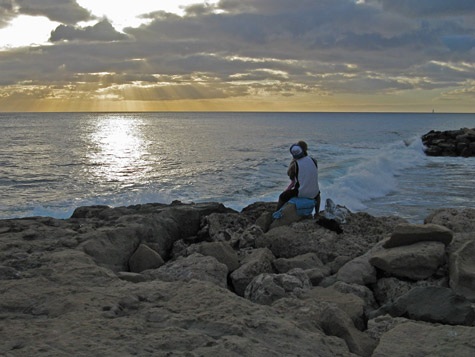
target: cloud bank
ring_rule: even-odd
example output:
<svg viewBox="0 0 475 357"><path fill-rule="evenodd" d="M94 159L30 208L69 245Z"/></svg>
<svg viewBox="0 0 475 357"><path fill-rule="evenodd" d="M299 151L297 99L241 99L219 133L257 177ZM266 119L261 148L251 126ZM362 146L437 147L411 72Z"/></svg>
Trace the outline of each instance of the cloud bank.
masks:
<svg viewBox="0 0 475 357"><path fill-rule="evenodd" d="M471 0L420 0L416 2L407 0L222 0L215 5L198 4L187 7L184 17L160 11L142 15L150 21L138 27L117 31L108 19L99 19L95 25L81 27L78 22L93 19L94 15L73 1L49 0L40 2L31 0L0 1L0 27L20 13L45 16L62 24L52 31L49 46L4 50L0 52L0 110L15 99L26 96L30 100L92 100L153 102L187 100L249 101L250 105L259 99L267 103L280 101L302 103L302 108L314 110L325 109L324 103L331 103L337 108L358 97L365 105L388 103L394 106L395 98L410 109L417 106L416 98L426 106L437 105L470 110L474 97L475 75L475 2Z"/></svg>

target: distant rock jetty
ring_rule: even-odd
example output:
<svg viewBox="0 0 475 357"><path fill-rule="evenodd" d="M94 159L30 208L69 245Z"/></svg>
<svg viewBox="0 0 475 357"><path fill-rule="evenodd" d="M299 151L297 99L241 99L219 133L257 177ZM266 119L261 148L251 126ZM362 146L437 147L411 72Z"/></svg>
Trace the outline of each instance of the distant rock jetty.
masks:
<svg viewBox="0 0 475 357"><path fill-rule="evenodd" d="M471 157L475 156L475 128L470 129L466 128L459 129L461 130L441 131L435 131L433 130L422 136L422 142L427 148L424 152L430 156L456 156Z"/></svg>
<svg viewBox="0 0 475 357"><path fill-rule="evenodd" d="M475 356L475 209L438 209L428 216L423 224L411 224L398 217L374 217L365 213L345 212L336 232L330 224L290 213L292 206L287 207L279 224L269 221L276 203L257 202L238 212L217 203L184 204L176 202L169 205L149 204L114 208L99 206L77 208L70 220L39 217L0 220L0 355L11 356L93 355L110 356L375 356Z"/></svg>

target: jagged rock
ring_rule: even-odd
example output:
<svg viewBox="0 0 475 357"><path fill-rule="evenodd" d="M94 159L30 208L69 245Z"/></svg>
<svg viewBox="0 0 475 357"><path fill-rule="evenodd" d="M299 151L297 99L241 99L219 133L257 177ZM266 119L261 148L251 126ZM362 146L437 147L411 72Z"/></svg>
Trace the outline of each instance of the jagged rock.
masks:
<svg viewBox="0 0 475 357"><path fill-rule="evenodd" d="M377 283L372 285L372 290L377 301L381 305L394 302L398 298L406 293L412 289L416 287L448 287L448 279L444 277L444 278L433 280L424 280L416 281L400 280L394 277L385 277L378 279Z"/></svg>
<svg viewBox="0 0 475 357"><path fill-rule="evenodd" d="M242 233L234 236L234 238L230 242L232 246L236 249L256 248L256 239L264 234L263 228L255 224L244 229Z"/></svg>
<svg viewBox="0 0 475 357"><path fill-rule="evenodd" d="M411 290L397 299L394 303L385 305L369 315L373 318L388 313L394 317L406 316L411 319L429 322L456 325L463 325L472 326L475 321L475 313L473 308L468 300L461 296L457 295L449 288L427 287L418 287Z"/></svg>
<svg viewBox="0 0 475 357"><path fill-rule="evenodd" d="M463 326L452 326L434 325L412 322L401 323L381 336L380 342L372 356L377 357L412 356L463 357L469 357L475 355L475 329Z"/></svg>
<svg viewBox="0 0 475 357"><path fill-rule="evenodd" d="M204 217L199 235L206 238L205 240L213 241L228 242L234 239L238 236L243 233L245 229L253 223L250 219L236 212L237 213L213 213Z"/></svg>
<svg viewBox="0 0 475 357"><path fill-rule="evenodd" d="M263 248L250 251L244 251L240 254L244 255L241 261L241 266L230 274L230 278L235 291L238 295L243 296L247 286L257 276L263 273L274 273L272 263L275 259L275 257L271 251L266 248Z"/></svg>
<svg viewBox="0 0 475 357"><path fill-rule="evenodd" d="M187 257L180 257L175 261L169 262L157 269L144 271L142 274L152 280L156 279L169 282L176 281L189 281L193 279L211 282L221 287L226 288L227 284L227 278L228 270L226 265L221 263L213 257L208 256L204 256L198 253L195 253Z"/></svg>
<svg viewBox="0 0 475 357"><path fill-rule="evenodd" d="M470 241L465 243L462 247L450 255L450 286L456 294L461 295L473 302L475 302L475 241Z"/></svg>
<svg viewBox="0 0 475 357"><path fill-rule="evenodd" d="M390 239L385 242L384 248L391 248L408 245L424 241L434 241L443 243L447 246L452 240L453 236L453 232L447 228L443 226L432 224L426 224L422 225L418 224L402 224L397 226Z"/></svg>
<svg viewBox="0 0 475 357"><path fill-rule="evenodd" d="M154 269L158 268L164 264L162 257L156 252L144 244L140 244L137 249L130 258L129 263L130 271L134 273L139 273L145 270L150 269Z"/></svg>
<svg viewBox="0 0 475 357"><path fill-rule="evenodd" d="M21 274L15 269L11 267L5 266L0 266L0 280L4 280L17 279L21 278Z"/></svg>
<svg viewBox="0 0 475 357"><path fill-rule="evenodd" d="M340 338L344 339L347 344L350 351L360 356L371 356L373 351L376 347L377 343L371 337L355 328L353 322L350 317L341 310L331 306L328 309L324 310L320 318L320 324L327 335L340 337Z"/></svg>
<svg viewBox="0 0 475 357"><path fill-rule="evenodd" d="M394 276L416 280L420 280L432 276L445 261L445 247L443 243L435 242L421 242L406 246L402 246L394 248L386 249L375 252L369 260L372 265Z"/></svg>
<svg viewBox="0 0 475 357"><path fill-rule="evenodd" d="M310 289L310 282L303 270L297 268L285 274L261 274L252 280L245 290L244 297L256 303L268 305L281 298L288 297L298 297Z"/></svg>
<svg viewBox="0 0 475 357"><path fill-rule="evenodd" d="M462 156L466 157L475 156L475 133L475 129L463 128L459 130L439 131L433 130L422 136L422 142L427 148L425 151L428 156Z"/></svg>
<svg viewBox="0 0 475 357"><path fill-rule="evenodd" d="M424 223L427 224L431 223L447 227L447 228L456 233L467 232L475 232L475 209L473 208L458 209L450 208L442 208L434 211L425 218Z"/></svg>
<svg viewBox="0 0 475 357"><path fill-rule="evenodd" d="M310 269L323 266L323 264L315 253L309 253L301 255L291 258L280 258L273 261L273 265L278 273L285 273L295 268L300 268L304 270Z"/></svg>

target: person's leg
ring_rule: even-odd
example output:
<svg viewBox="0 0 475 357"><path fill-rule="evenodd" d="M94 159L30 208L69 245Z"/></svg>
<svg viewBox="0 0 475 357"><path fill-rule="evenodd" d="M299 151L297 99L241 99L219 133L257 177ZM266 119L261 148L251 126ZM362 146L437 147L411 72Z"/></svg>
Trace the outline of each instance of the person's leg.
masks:
<svg viewBox="0 0 475 357"><path fill-rule="evenodd" d="M278 210L287 202L292 198L298 196L298 189L290 189L292 190L287 190L280 194L282 195L279 196L279 200L277 204L276 211Z"/></svg>

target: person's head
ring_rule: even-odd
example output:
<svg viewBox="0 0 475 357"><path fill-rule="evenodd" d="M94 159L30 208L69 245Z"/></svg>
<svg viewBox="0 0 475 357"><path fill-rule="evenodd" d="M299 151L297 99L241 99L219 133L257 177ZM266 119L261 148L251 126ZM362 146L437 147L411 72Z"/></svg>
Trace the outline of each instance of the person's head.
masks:
<svg viewBox="0 0 475 357"><path fill-rule="evenodd" d="M302 147L301 146L297 144L293 144L290 148L290 152L293 158L297 160L305 156L306 154Z"/></svg>
<svg viewBox="0 0 475 357"><path fill-rule="evenodd" d="M297 144L298 145L302 148L305 153L307 154L308 148L307 143L303 141L298 141Z"/></svg>

